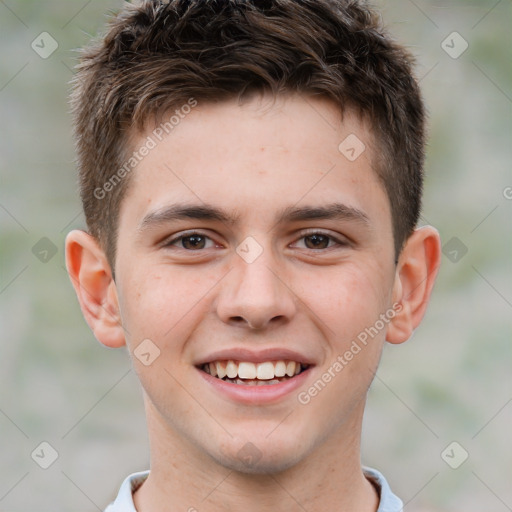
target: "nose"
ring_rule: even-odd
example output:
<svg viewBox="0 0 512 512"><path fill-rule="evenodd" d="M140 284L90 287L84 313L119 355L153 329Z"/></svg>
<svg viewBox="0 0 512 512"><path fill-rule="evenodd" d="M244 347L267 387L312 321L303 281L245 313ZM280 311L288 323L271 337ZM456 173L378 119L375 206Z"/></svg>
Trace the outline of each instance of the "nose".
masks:
<svg viewBox="0 0 512 512"><path fill-rule="evenodd" d="M222 321L228 324L248 327L255 330L259 330L288 323L296 312L297 300L286 277L286 273L279 269L274 258L265 256L266 251L254 261L249 264L236 254L234 266L223 281L217 304L217 314Z"/></svg>

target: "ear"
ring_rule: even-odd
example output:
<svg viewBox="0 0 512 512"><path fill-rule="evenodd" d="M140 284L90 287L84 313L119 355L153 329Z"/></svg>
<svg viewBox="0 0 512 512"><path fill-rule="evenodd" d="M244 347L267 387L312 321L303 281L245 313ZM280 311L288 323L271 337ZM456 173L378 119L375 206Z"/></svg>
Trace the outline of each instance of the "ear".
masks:
<svg viewBox="0 0 512 512"><path fill-rule="evenodd" d="M396 314L390 321L386 336L388 342L396 344L405 342L410 338L414 330L420 323L425 313L439 268L441 259L441 244L439 234L436 229L430 226L425 226L414 231L407 241L400 255L396 270L395 280L393 292L393 304L400 305L395 308Z"/></svg>
<svg viewBox="0 0 512 512"><path fill-rule="evenodd" d="M66 261L67 270L78 298L83 315L98 341L111 348L116 348L125 345L125 338L121 320L116 286L112 274L110 266L104 252L100 247L96 239L84 231L74 230L67 235L65 243Z"/></svg>

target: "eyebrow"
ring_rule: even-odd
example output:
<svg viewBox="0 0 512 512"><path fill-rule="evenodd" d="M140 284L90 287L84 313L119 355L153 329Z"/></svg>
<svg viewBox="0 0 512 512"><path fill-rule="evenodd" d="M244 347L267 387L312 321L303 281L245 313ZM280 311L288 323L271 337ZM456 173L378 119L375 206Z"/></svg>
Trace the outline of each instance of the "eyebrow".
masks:
<svg viewBox="0 0 512 512"><path fill-rule="evenodd" d="M144 217L139 226L138 231L142 231L156 226L174 221L190 219L216 221L231 225L236 223L239 217L230 215L220 209L207 205L198 205L177 204L167 207L151 212Z"/></svg>
<svg viewBox="0 0 512 512"><path fill-rule="evenodd" d="M192 219L198 220L217 221L231 226L236 224L240 218L239 214L233 215L223 210L207 204L200 205L188 204L177 204L148 213L139 224L138 231L140 232L174 221ZM357 208L340 203L331 203L323 206L306 206L302 207L292 206L286 207L277 215L275 224L314 220L339 220L354 221L369 226L369 218L364 212Z"/></svg>
<svg viewBox="0 0 512 512"><path fill-rule="evenodd" d="M369 224L369 217L360 209L340 203L331 203L323 206L309 206L299 207L293 206L285 208L278 217L277 223L312 220L343 220L356 221L365 224Z"/></svg>

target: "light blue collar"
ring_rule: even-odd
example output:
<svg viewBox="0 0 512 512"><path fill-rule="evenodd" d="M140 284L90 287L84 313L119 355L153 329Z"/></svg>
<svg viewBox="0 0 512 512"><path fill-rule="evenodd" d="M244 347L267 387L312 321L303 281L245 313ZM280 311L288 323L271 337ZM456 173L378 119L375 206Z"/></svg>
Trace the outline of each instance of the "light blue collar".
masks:
<svg viewBox="0 0 512 512"><path fill-rule="evenodd" d="M116 499L113 503L108 506L105 512L136 512L133 500L133 493L139 488L149 475L149 471L145 471L132 474L123 481ZM403 512L403 503L391 490L385 478L379 471L367 467L363 467L364 475L374 483L380 495L380 502L377 512Z"/></svg>

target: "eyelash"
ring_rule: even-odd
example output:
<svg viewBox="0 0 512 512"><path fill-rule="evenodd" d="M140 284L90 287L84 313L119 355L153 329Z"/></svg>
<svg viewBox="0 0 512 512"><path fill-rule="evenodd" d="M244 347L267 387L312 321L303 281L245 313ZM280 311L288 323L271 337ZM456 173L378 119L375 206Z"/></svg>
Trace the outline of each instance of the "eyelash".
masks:
<svg viewBox="0 0 512 512"><path fill-rule="evenodd" d="M325 236L335 243L338 247L346 247L350 244L348 241L340 239L326 232L315 230L310 230L312 231L303 232L297 240L301 240L310 236L317 235ZM190 231L182 234L177 237L166 240L161 244L165 248L169 248L184 239L195 236L199 236L213 241L211 237L199 231ZM186 249L181 246L177 249L189 252L200 252L205 249L199 249L195 251L190 249ZM305 249L312 251L325 251L333 248L333 246L321 249Z"/></svg>

